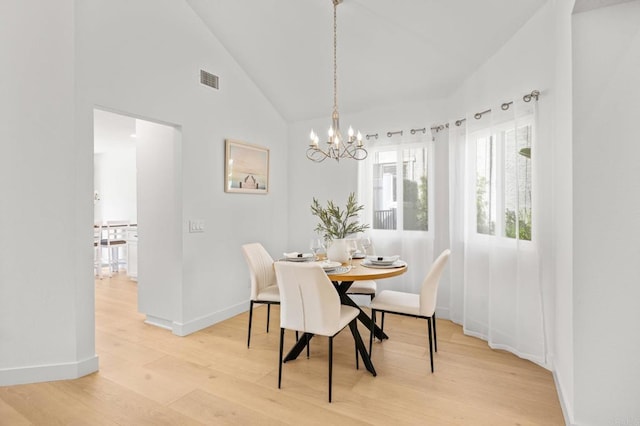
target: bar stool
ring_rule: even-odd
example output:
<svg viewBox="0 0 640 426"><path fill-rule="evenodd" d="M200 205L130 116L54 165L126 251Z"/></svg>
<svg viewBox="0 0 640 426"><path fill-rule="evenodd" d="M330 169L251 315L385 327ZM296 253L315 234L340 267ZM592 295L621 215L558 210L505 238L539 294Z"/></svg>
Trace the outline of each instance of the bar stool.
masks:
<svg viewBox="0 0 640 426"><path fill-rule="evenodd" d="M127 240L130 223L128 220L108 220L103 228L101 243L102 248L106 248L108 253L109 277L114 272L118 272L122 264L126 270L127 261L126 260L126 253L121 257L119 252L126 250L128 244Z"/></svg>

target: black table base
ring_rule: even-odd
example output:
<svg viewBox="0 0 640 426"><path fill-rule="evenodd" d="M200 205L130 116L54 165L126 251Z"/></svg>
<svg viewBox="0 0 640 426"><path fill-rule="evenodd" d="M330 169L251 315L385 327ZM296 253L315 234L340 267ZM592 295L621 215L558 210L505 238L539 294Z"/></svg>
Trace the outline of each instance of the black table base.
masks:
<svg viewBox="0 0 640 426"><path fill-rule="evenodd" d="M366 328L366 330L371 330L372 321L370 317L347 295L347 291L354 281L348 281L338 282L334 281L333 283L337 290L342 304L357 308L360 312L357 318ZM352 322L349 327L355 342L358 351L367 369L373 376L377 375L366 348L357 327L356 323ZM286 362L296 359L311 340L314 335L310 333L304 333L282 361ZM388 336L376 325L374 325L374 334L379 340L388 339Z"/></svg>

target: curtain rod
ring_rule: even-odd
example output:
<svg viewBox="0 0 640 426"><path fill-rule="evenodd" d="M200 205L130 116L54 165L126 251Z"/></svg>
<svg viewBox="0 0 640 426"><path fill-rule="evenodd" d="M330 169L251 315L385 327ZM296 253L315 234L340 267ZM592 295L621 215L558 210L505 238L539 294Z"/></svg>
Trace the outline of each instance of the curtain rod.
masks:
<svg viewBox="0 0 640 426"><path fill-rule="evenodd" d="M531 91L533 92L523 95L523 102L530 102L533 98L537 101L540 95L540 91L536 90ZM436 132L442 131L446 128L449 128L449 124L447 123L445 124L435 125L430 129ZM481 119L484 114L491 112L491 108L481 112L474 113L474 118L478 120ZM505 111L513 104L513 100L509 102L505 102L501 104L501 109ZM461 118L454 122L456 126L460 126L464 122L466 121L466 118Z"/></svg>
<svg viewBox="0 0 640 426"><path fill-rule="evenodd" d="M404 132L403 130L400 130L396 131L387 131L385 135L389 138L393 137L394 135L398 135L403 136ZM410 133L413 135L419 132L426 133L426 127L422 127L424 128L414 128L410 129ZM380 134L376 133L374 134L366 134L365 136L368 141L371 137L372 138L378 139L379 135Z"/></svg>
<svg viewBox="0 0 640 426"><path fill-rule="evenodd" d="M540 91L534 89L532 92L524 95L522 100L529 103L533 98L537 101L540 95ZM449 122L444 124L434 125L429 129L436 133L445 129L445 128L449 128ZM389 139L395 135L403 136L403 130L399 130L397 131L387 131L386 135ZM419 132L426 134L426 127L421 128L414 128L410 129L410 133L413 135ZM481 119L484 114L491 112L491 108L487 110L475 113L474 116L475 119ZM513 101L508 102L501 103L501 109L505 111L508 110L513 103ZM376 133L374 134L366 134L366 140L373 138L377 140L380 134ZM461 118L454 122L456 126L460 126L467 118Z"/></svg>

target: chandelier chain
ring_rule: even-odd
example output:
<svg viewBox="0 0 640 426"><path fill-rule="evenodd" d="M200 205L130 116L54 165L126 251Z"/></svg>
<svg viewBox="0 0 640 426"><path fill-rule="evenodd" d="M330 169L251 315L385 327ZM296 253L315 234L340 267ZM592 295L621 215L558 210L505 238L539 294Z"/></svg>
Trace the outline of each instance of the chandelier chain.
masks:
<svg viewBox="0 0 640 426"><path fill-rule="evenodd" d="M344 137L340 129L338 108L337 89L337 6L344 0L332 0L334 6L333 13L333 97L334 103L331 118L331 125L328 132L327 146L325 150L319 146L319 137L312 129L310 133L310 143L307 152L307 158L315 162L321 162L328 158L334 159L338 161L342 158L348 158L356 160L364 160L368 154L363 145L362 138L362 134L358 131L356 136L354 130L350 126L346 137Z"/></svg>
<svg viewBox="0 0 640 426"><path fill-rule="evenodd" d="M334 82L333 86L334 90L334 110L337 110L337 5L338 3L334 1L333 29L333 37L334 41L333 46L333 78Z"/></svg>

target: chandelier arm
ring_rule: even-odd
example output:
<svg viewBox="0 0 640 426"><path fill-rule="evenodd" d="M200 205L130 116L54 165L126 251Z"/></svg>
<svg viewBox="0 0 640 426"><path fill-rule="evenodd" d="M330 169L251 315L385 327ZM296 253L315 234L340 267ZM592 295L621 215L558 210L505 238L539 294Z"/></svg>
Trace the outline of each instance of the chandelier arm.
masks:
<svg viewBox="0 0 640 426"><path fill-rule="evenodd" d="M334 159L338 161L341 159L350 158L356 160L363 160L367 158L368 152L362 147L352 144L343 144L343 147L331 145L325 150L313 145L307 149L307 158L315 162L321 162L328 158Z"/></svg>
<svg viewBox="0 0 640 426"><path fill-rule="evenodd" d="M346 146L345 147L345 152L348 156L348 157L353 159L356 160L363 160L368 157L368 152L363 147L356 145L350 144ZM344 155L343 158L345 157Z"/></svg>
<svg viewBox="0 0 640 426"><path fill-rule="evenodd" d="M308 159L318 163L324 161L328 156L326 153L319 149L317 148L311 147L307 149L307 151L306 155Z"/></svg>

